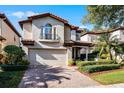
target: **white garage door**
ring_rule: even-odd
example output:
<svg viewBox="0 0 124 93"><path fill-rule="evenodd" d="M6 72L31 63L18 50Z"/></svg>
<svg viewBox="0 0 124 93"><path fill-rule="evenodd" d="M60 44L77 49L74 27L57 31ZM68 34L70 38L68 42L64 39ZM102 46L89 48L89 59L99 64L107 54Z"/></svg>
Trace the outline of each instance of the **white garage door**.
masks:
<svg viewBox="0 0 124 93"><path fill-rule="evenodd" d="M30 49L29 52L29 58L32 66L33 65L41 65L41 64L45 65L60 66L66 65L66 63L67 57L66 59L67 55L67 51L65 50L59 50L57 49L53 50L47 49L49 50L35 50L37 49L33 50L35 49Z"/></svg>

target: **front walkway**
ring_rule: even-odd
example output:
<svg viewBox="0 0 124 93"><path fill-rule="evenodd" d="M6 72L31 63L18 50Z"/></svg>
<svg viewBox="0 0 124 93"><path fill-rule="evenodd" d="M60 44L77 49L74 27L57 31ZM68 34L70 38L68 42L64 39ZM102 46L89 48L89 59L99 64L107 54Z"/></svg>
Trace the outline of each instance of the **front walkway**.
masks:
<svg viewBox="0 0 124 93"><path fill-rule="evenodd" d="M86 76L77 71L76 68L72 67L54 67L46 65L41 65L43 66L30 67L26 72L20 84L19 85L20 88L48 88L48 87L51 88L78 88L98 86L102 86L100 84Z"/></svg>

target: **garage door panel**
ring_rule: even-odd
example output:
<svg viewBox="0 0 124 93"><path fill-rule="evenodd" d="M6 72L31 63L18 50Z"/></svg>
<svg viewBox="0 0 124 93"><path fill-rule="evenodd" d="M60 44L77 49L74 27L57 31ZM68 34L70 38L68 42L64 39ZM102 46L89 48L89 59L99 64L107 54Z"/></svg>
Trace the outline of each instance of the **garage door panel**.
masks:
<svg viewBox="0 0 124 93"><path fill-rule="evenodd" d="M48 65L66 65L66 57L67 53L66 52L68 51L64 50L30 50L29 52L30 56L30 60L32 65L39 65L43 64Z"/></svg>

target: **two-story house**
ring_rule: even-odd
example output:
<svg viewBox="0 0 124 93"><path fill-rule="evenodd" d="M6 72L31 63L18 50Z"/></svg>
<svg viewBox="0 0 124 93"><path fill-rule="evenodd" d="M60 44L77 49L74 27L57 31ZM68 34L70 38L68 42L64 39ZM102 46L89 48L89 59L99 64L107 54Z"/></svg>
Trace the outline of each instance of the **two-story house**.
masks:
<svg viewBox="0 0 124 93"><path fill-rule="evenodd" d="M121 26L117 28L109 31L110 32L104 31L98 32L100 31L87 32L83 34L82 34L80 38L81 38L81 42L82 41L90 42L94 44L97 43L98 40L101 34L108 33L110 34L110 40L113 39L117 38L120 43L124 42L124 27L122 26ZM87 52L83 49L82 48L81 53L85 53ZM88 52L91 53L92 51L92 47L91 50L90 48Z"/></svg>
<svg viewBox="0 0 124 93"><path fill-rule="evenodd" d="M87 32L83 34L82 34L80 38L81 38L81 41L85 41L94 43L97 42L98 39L100 35L106 33L110 33L110 38L117 38L120 42L124 42L124 27L122 26L121 26L117 28L109 31L110 32L101 31L103 32L95 31L91 32Z"/></svg>
<svg viewBox="0 0 124 93"><path fill-rule="evenodd" d="M61 18L57 16L50 13L44 13L46 14L41 14L28 17L28 19L20 21L19 23L23 31L23 38L22 42L23 44L23 48L25 51L27 55L27 57L33 66L34 65L44 64L49 65L67 65L67 62L75 58L81 55L79 55L80 51L79 51L82 46L90 46L91 44L92 43L88 43L80 42L80 30L78 30L78 27L70 25L67 20Z"/></svg>
<svg viewBox="0 0 124 93"><path fill-rule="evenodd" d="M13 45L20 46L20 39L21 35L19 33L12 24L6 16L5 14L0 13L0 49L1 49L8 45Z"/></svg>

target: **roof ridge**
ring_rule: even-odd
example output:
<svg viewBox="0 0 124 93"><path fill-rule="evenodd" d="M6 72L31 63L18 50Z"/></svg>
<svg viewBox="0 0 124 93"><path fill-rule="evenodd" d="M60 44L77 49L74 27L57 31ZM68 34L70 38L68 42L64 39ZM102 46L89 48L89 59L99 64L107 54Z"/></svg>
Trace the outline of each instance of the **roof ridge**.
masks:
<svg viewBox="0 0 124 93"><path fill-rule="evenodd" d="M43 13L39 14L33 15L27 18L30 19L31 19L42 16L51 16L57 18L62 21L66 23L68 23L68 21L58 16L53 14L54 13Z"/></svg>

